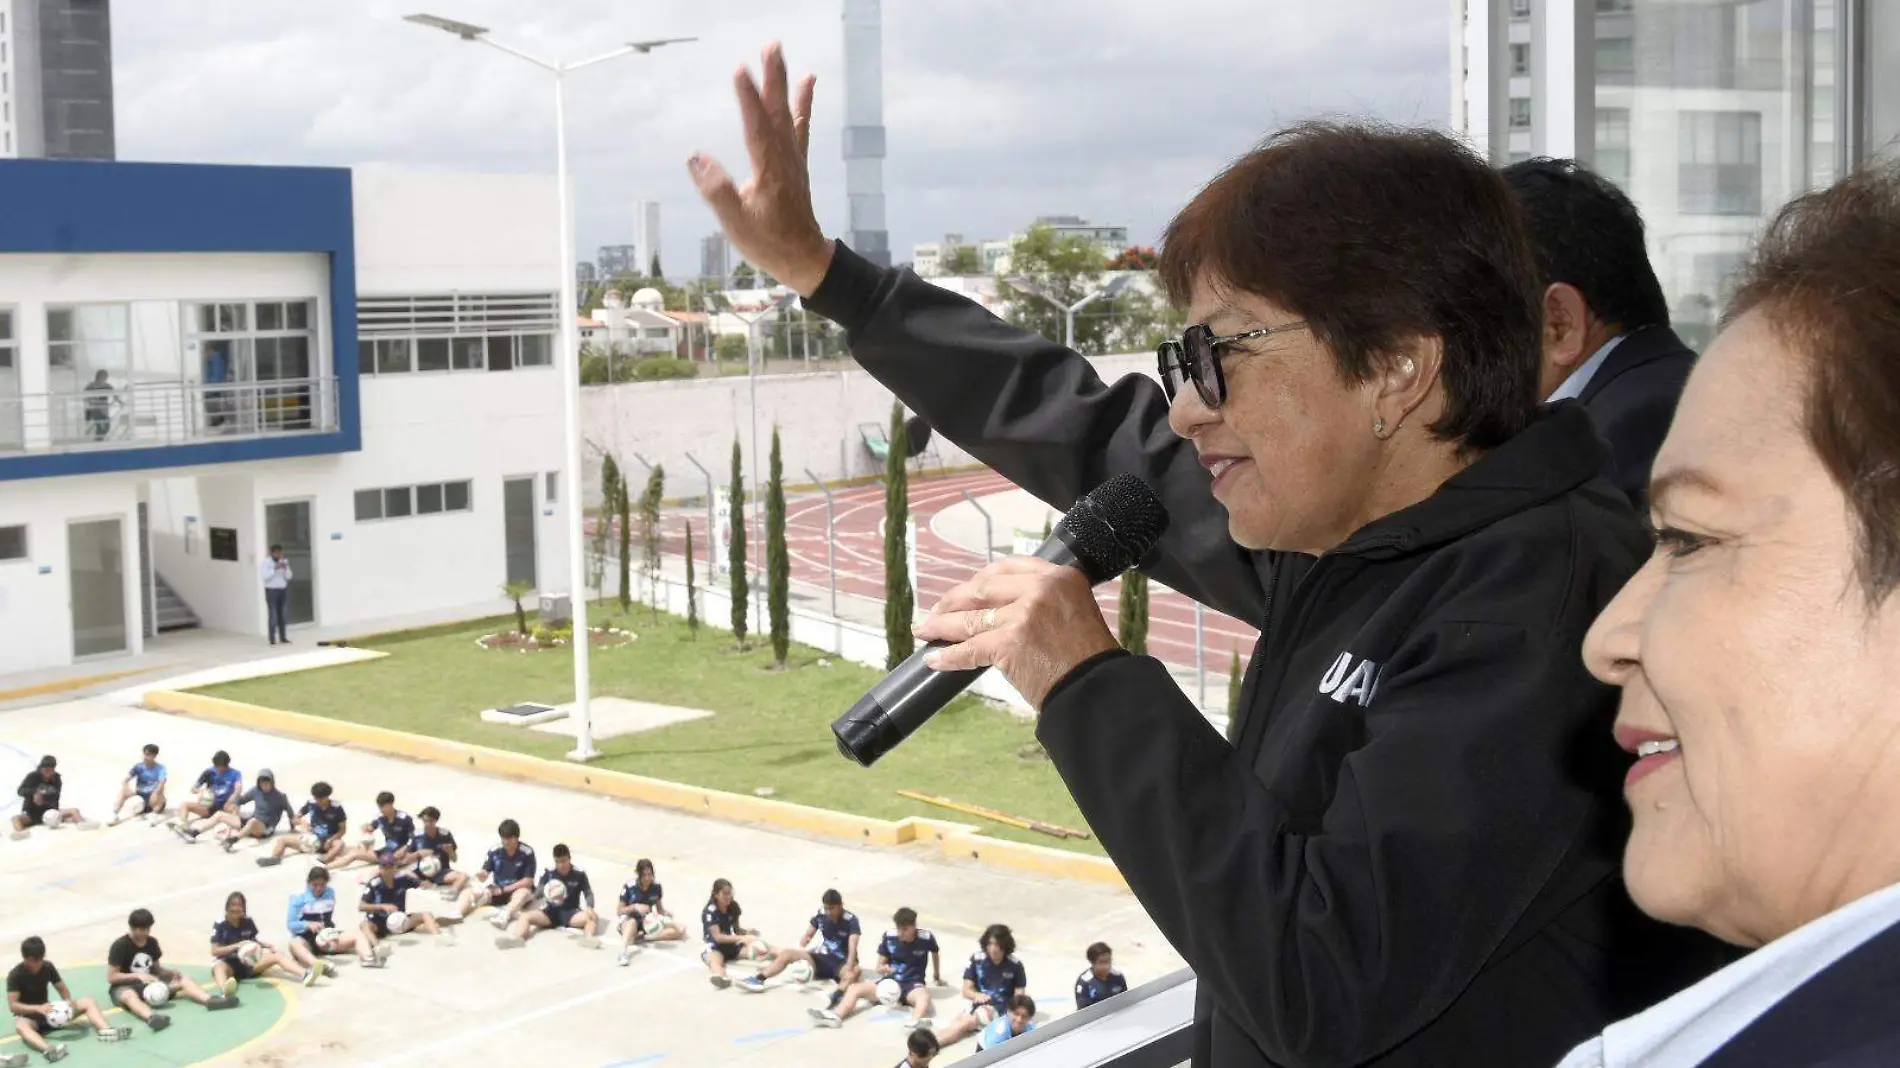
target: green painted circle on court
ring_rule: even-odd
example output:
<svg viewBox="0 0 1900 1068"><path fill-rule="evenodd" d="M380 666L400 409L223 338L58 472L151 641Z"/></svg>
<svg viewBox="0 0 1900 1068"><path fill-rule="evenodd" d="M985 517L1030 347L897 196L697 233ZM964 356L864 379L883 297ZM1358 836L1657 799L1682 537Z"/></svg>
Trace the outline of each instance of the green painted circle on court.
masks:
<svg viewBox="0 0 1900 1068"><path fill-rule="evenodd" d="M158 1010L171 1018L171 1027L155 1033L123 1009L110 1005L104 966L88 965L61 968L61 975L75 999L90 998L106 1013L107 1026L132 1028L131 1038L119 1043L99 1043L83 1020L50 1036L50 1040L66 1045L70 1055L62 1063L72 1068L112 1065L116 1068L181 1068L209 1061L268 1034L287 1018L289 1003L286 993L272 981L250 980L239 985L237 1008L213 1012L179 997ZM9 1019L6 1037L0 1040L0 1056L28 1052ZM202 986L209 984L209 968L186 965L179 968ZM36 1054L32 1063L42 1063Z"/></svg>

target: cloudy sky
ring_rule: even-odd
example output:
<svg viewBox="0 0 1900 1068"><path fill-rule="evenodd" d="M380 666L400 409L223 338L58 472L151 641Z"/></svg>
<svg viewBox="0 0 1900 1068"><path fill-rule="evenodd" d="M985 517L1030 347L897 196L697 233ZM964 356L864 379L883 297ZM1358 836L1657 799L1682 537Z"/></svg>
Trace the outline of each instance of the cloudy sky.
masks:
<svg viewBox="0 0 1900 1068"><path fill-rule="evenodd" d="M119 155L127 159L346 165L376 162L425 169L551 172L552 86L545 73L495 51L400 21L416 9L492 27L497 38L552 59L589 57L629 38L696 35L700 41L606 64L569 77L568 122L581 259L601 244L631 242L634 200L663 202L663 254L669 275L697 271L699 238L714 227L682 167L693 149L711 150L738 174L746 167L729 77L769 39L783 40L794 72L815 72L820 80L812 152L819 220L835 233L844 227L840 0L124 0L113 7ZM898 261L916 244L955 231L970 237L1006 236L1040 214L1071 214L1128 225L1135 240L1151 244L1170 214L1221 165L1275 125L1313 115L1368 114L1399 122L1443 124L1448 106L1448 6L1440 0L896 0L883 4L887 214Z"/></svg>

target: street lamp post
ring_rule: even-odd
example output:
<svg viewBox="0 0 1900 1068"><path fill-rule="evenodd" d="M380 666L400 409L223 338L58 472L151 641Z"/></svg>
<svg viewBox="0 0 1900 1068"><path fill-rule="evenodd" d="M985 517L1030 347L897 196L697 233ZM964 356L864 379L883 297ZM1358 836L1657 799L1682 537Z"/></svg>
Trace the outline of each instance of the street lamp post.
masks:
<svg viewBox="0 0 1900 1068"><path fill-rule="evenodd" d="M565 379L563 395L563 434L565 449L570 600L572 614L575 715L579 724L576 747L567 758L583 762L598 757L591 730L589 659L581 489L582 481L579 417L579 357L574 240L572 231L564 123L564 78L568 73L627 55L649 53L655 48L696 38L673 38L635 41L602 55L567 63L548 62L490 39L487 28L427 14L406 15L405 21L441 30L465 40L485 44L550 72L554 77L560 288L561 353L555 364Z"/></svg>
<svg viewBox="0 0 1900 1068"><path fill-rule="evenodd" d="M766 475L759 465L760 438L758 425L757 382L759 367L764 358L757 339L757 327L768 315L781 314L796 300L796 294L788 290L755 313L740 313L723 294L717 297L720 310L737 318L747 326L748 366L748 399L751 429L751 457L755 488L765 483ZM762 526L763 493L755 491L752 495L755 522ZM753 581L755 611L762 615L764 590L761 583Z"/></svg>
<svg viewBox="0 0 1900 1068"><path fill-rule="evenodd" d="M1089 294L1073 305L1066 305L1037 284L1026 279L1020 278L1010 280L1009 284L1037 296L1050 304L1065 316L1065 347L1075 351L1074 333L1075 313L1100 298L1115 299L1130 283L1130 277L1124 274L1114 278L1103 288Z"/></svg>

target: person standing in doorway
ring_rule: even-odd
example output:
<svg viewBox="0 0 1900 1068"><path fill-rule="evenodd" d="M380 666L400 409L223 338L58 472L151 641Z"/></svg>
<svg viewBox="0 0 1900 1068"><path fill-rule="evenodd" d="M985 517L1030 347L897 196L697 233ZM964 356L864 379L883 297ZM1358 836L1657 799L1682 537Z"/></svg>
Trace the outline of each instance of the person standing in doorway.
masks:
<svg viewBox="0 0 1900 1068"><path fill-rule="evenodd" d="M280 642L288 644L287 627L287 600L288 588L293 576L292 570L280 544L272 544L269 548L269 557L259 565L268 609L267 629L272 646Z"/></svg>

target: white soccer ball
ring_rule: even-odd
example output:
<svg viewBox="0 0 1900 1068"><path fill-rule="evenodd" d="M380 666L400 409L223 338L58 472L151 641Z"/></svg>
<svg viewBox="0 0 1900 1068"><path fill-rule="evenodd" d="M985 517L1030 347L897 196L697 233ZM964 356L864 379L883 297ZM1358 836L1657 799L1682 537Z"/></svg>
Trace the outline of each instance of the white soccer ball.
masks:
<svg viewBox="0 0 1900 1068"><path fill-rule="evenodd" d="M61 1000L50 1002L45 1013L45 1019L49 1029L57 1030L66 1027L74 1018L73 1006L68 1002Z"/></svg>
<svg viewBox="0 0 1900 1068"><path fill-rule="evenodd" d="M655 936L659 934L665 929L667 920L655 910L649 909L645 914L642 923L642 930L649 936Z"/></svg>
<svg viewBox="0 0 1900 1068"><path fill-rule="evenodd" d="M391 935L401 934L408 930L410 921L407 915L400 911L393 911L387 915L386 924L388 930Z"/></svg>
<svg viewBox="0 0 1900 1068"><path fill-rule="evenodd" d="M236 958L247 965L256 965L263 955L263 949L259 943L252 941L247 941L240 944L235 954Z"/></svg>
<svg viewBox="0 0 1900 1068"><path fill-rule="evenodd" d="M342 937L342 931L333 927L325 927L319 931L315 937L317 947L324 952L328 952L334 948Z"/></svg>
<svg viewBox="0 0 1900 1068"><path fill-rule="evenodd" d="M879 1002L886 1007L897 1006L900 1002L902 993L900 985L895 978L885 977L878 981L875 988Z"/></svg>
<svg viewBox="0 0 1900 1068"><path fill-rule="evenodd" d="M567 895L567 887L563 881L556 879L549 882L543 887L543 896L548 904L558 906L565 902Z"/></svg>
<svg viewBox="0 0 1900 1068"><path fill-rule="evenodd" d="M215 792L207 787L200 787L195 794L195 800L200 805L209 807L213 802L215 798Z"/></svg>
<svg viewBox="0 0 1900 1068"><path fill-rule="evenodd" d="M59 827L63 821L63 815L58 809L49 809L43 814L42 821L45 826L50 829L55 829Z"/></svg>
<svg viewBox="0 0 1900 1068"><path fill-rule="evenodd" d="M298 844L303 851L313 853L318 851L321 843L315 834L311 832L306 832L299 836Z"/></svg>
<svg viewBox="0 0 1900 1068"><path fill-rule="evenodd" d="M377 843L378 837L376 833L363 834L359 839L359 844L366 848L374 847Z"/></svg>
<svg viewBox="0 0 1900 1068"><path fill-rule="evenodd" d="M794 982L802 984L808 983L813 979L814 971L812 964L808 961L802 960L795 960L786 969L787 976Z"/></svg>
<svg viewBox="0 0 1900 1068"><path fill-rule="evenodd" d="M437 856L430 854L423 857L420 861L418 867L421 874L426 877L433 878L441 873L442 867L442 862Z"/></svg>
<svg viewBox="0 0 1900 1068"><path fill-rule="evenodd" d="M169 999L171 993L167 984L161 981L154 980L144 986L141 992L142 998L148 1006L156 1008L165 1004Z"/></svg>
<svg viewBox="0 0 1900 1068"><path fill-rule="evenodd" d="M126 800L119 810L120 818L128 820L134 818L144 813L147 807L144 798L135 794Z"/></svg>

